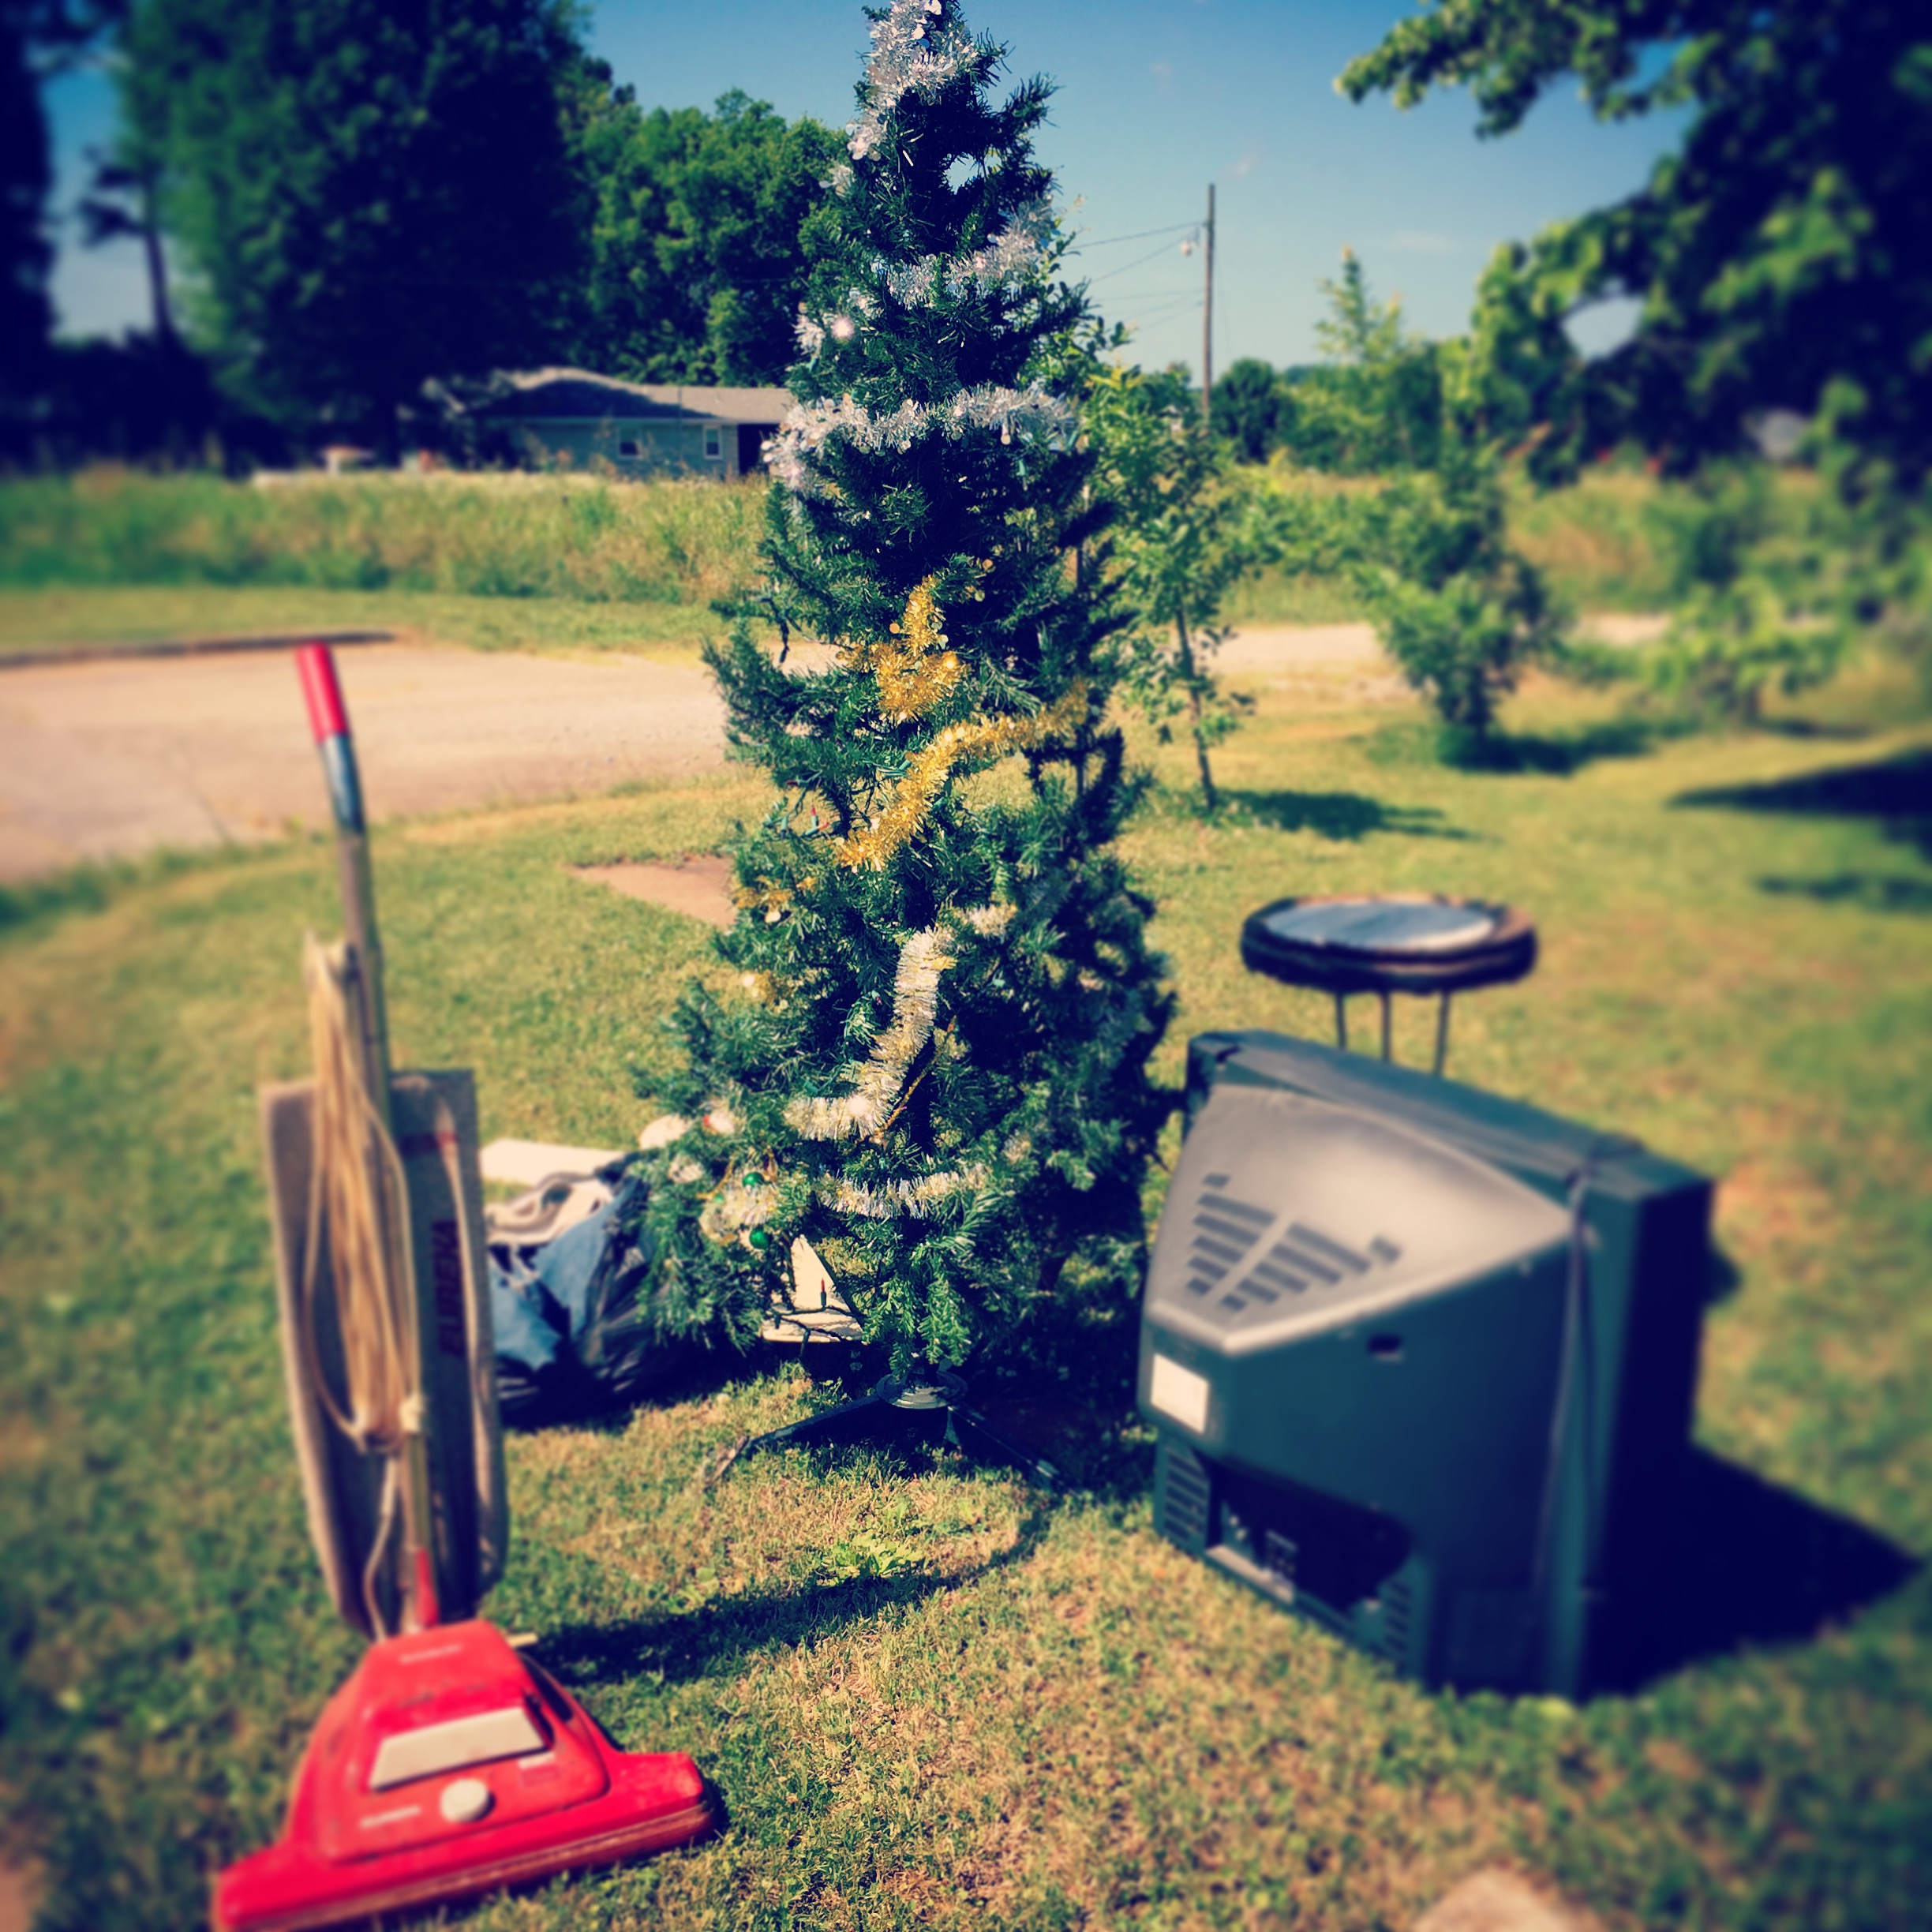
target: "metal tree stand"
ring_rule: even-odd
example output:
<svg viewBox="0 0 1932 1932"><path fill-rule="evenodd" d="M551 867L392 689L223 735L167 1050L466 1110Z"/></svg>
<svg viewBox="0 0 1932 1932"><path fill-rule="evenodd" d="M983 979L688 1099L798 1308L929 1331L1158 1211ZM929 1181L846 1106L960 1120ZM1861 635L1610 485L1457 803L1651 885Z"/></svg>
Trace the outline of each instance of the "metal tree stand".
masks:
<svg viewBox="0 0 1932 1932"><path fill-rule="evenodd" d="M717 1470L719 1476L738 1462L770 1449L873 1444L935 1447L948 1443L975 1460L1011 1464L1035 1486L1050 1492L1061 1488L1062 1478L1054 1464L1024 1448L968 1404L967 1382L949 1371L927 1368L904 1379L888 1375L867 1395L736 1444Z"/></svg>

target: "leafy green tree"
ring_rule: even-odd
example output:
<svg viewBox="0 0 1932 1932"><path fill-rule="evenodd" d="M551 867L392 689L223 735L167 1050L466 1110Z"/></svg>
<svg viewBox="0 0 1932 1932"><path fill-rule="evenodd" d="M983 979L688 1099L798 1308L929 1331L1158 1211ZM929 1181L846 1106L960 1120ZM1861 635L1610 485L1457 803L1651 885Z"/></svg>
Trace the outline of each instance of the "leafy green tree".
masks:
<svg viewBox="0 0 1932 1932"><path fill-rule="evenodd" d="M1496 427L1485 364L1468 343L1417 344L1402 331L1398 303L1376 304L1354 256L1346 253L1340 279L1323 283L1331 308L1316 333L1331 362L1295 386L1295 455L1327 458L1309 466L1380 473L1383 486L1320 497L1275 491L1260 498L1260 517L1272 530L1275 559L1296 568L1352 578L1385 646L1407 682L1426 698L1455 739L1481 740L1495 729L1500 706L1529 663L1561 654L1561 619L1538 572L1508 545L1503 477L1509 444Z"/></svg>
<svg viewBox="0 0 1932 1932"><path fill-rule="evenodd" d="M793 326L814 262L825 244L829 177L840 153L838 137L809 118L789 125L768 106L736 92L721 97L711 116L695 109L640 112L627 88L593 103L581 120L580 160L597 197L590 267L572 359L602 372L647 381L780 384L797 352Z"/></svg>
<svg viewBox="0 0 1932 1932"><path fill-rule="evenodd" d="M1213 432L1234 445L1245 461L1263 463L1282 438L1287 414L1281 378L1270 364L1256 358L1243 358L1236 361L1215 381L1210 406Z"/></svg>
<svg viewBox="0 0 1932 1932"><path fill-rule="evenodd" d="M1844 484L1855 493L1916 488L1932 458L1932 13L1904 0L1435 0L1345 70L1339 84L1354 99L1385 90L1406 107L1437 85L1470 84L1487 136L1509 132L1551 85L1572 75L1600 118L1619 120L1665 107L1690 109L1684 140L1634 195L1500 251L1485 281L1476 339L1528 376L1503 374L1544 426L1541 466L1552 477L1627 435L1682 474L1709 457L1745 451L1754 417L1780 406L1814 418L1820 443L1844 452ZM1634 336L1616 352L1582 364L1562 335L1564 320L1595 302L1619 294L1642 303Z"/></svg>
<svg viewBox="0 0 1932 1932"><path fill-rule="evenodd" d="M1110 645L1124 697L1154 722L1165 743L1177 719L1185 715L1195 751L1204 805L1211 812L1219 808L1210 749L1237 727L1246 702L1222 689L1210 668L1211 656L1228 635L1220 612L1234 585L1271 554L1267 525L1256 513L1255 494L1234 474L1226 445L1206 430L1183 368L1149 375L1136 368L1095 368L1087 380L1081 428L1097 462L1093 488L1114 513L1106 567L1116 572L1124 603L1140 620L1117 635Z"/></svg>
<svg viewBox="0 0 1932 1932"><path fill-rule="evenodd" d="M1310 468L1347 474L1380 474L1431 466L1438 455L1443 398L1436 346L1410 333L1402 326L1399 298L1378 304L1370 290L1361 264L1352 250L1344 249L1341 278L1319 284L1329 299L1330 312L1316 328L1324 362L1301 376L1288 391L1285 440L1297 461Z"/></svg>
<svg viewBox="0 0 1932 1932"><path fill-rule="evenodd" d="M118 16L120 0L0 0L0 459L22 459L42 427L53 315L47 285L54 253L47 230L47 200L54 182L49 129L40 92L42 80L80 54Z"/></svg>
<svg viewBox="0 0 1932 1932"><path fill-rule="evenodd" d="M1085 506L1094 459L1076 447L1074 405L1026 373L1080 319L1080 299L1054 279L1061 244L1032 145L1050 95L1038 79L994 97L1003 49L966 33L955 0L897 0L872 10L871 54L835 179L839 253L822 265L798 325L797 406L777 440L766 553L776 612L837 650L831 668L798 675L757 643L747 622L713 655L739 751L771 774L780 802L734 848L739 919L720 945L741 983L727 994L693 986L677 1013L690 1067L674 1097L690 1126L649 1164L659 1309L667 1326L755 1332L796 1237L807 1236L897 1363L953 1362L1092 1292L1127 1305L1144 1260L1140 1190L1166 1104L1145 1070L1170 1012L1143 928L1147 912L1111 845L1137 794L1106 717L1109 602L1101 576L1068 567L1106 514Z"/></svg>
<svg viewBox="0 0 1932 1932"><path fill-rule="evenodd" d="M435 6L371 0L134 0L124 34L128 166L158 182L163 223L185 254L198 291L193 329L241 395L290 424L328 423L393 447L399 417L428 379L541 360L560 339L588 224L566 144L561 87L581 58L564 0L446 0Z"/></svg>
<svg viewBox="0 0 1932 1932"><path fill-rule="evenodd" d="M32 53L31 29L39 9L9 0L0 6L0 455L24 455L32 403L43 371L52 316L47 286L53 254L44 227L45 204L52 180L47 133Z"/></svg>
<svg viewBox="0 0 1932 1932"><path fill-rule="evenodd" d="M122 240L137 242L141 248L149 286L151 331L156 344L170 352L178 346L159 212L157 173L152 155L136 166L97 153L89 191L79 206L84 242L91 247Z"/></svg>

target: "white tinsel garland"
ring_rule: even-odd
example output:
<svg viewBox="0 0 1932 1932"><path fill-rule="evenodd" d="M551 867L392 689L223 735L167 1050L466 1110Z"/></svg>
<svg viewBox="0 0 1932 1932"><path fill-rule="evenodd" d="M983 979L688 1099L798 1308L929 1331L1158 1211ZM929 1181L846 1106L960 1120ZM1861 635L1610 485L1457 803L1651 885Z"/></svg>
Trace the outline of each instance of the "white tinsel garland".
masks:
<svg viewBox="0 0 1932 1932"><path fill-rule="evenodd" d="M878 1220L901 1216L923 1219L933 1205L962 1190L983 1188L988 1178L987 1169L975 1163L963 1170L938 1172L914 1178L892 1180L874 1185L843 1179L822 1181L818 1191L821 1200L836 1212Z"/></svg>
<svg viewBox="0 0 1932 1932"><path fill-rule="evenodd" d="M848 1070L855 1083L852 1092L835 1098L796 1097L787 1107L786 1120L803 1138L821 1140L852 1138L876 1132L889 1120L900 1098L911 1064L931 1038L941 975L957 963L938 927L916 932L903 944L895 970L893 1021L875 1039L867 1061ZM954 915L979 937L992 937L1004 930L1016 911L1011 904L972 908Z"/></svg>
<svg viewBox="0 0 1932 1932"><path fill-rule="evenodd" d="M996 240L960 260L935 255L906 264L891 264L882 259L874 261L872 270L898 301L908 306L930 306L942 287L955 301L973 292L984 298L1002 285L1034 279L1043 271L1055 223L1050 202L1042 197L1016 212Z"/></svg>
<svg viewBox="0 0 1932 1932"><path fill-rule="evenodd" d="M908 92L915 91L930 99L953 80L972 69L979 57L970 38L953 27L934 28L932 22L942 11L941 0L894 0L888 14L871 28L872 52L867 70L864 107L858 119L847 125L849 150L854 162L863 160L878 143L891 112Z"/></svg>
<svg viewBox="0 0 1932 1932"><path fill-rule="evenodd" d="M763 445L768 469L798 495L829 495L830 483L819 474L812 459L822 446L837 439L874 454L889 449L904 452L935 429L953 440L974 429L998 428L1003 442L1010 443L1014 435L1063 436L1071 434L1077 417L1073 405L1036 384L1023 391L988 384L960 391L943 406L930 410L909 398L887 415L876 416L848 395L835 401L821 400L796 406L785 416L778 433Z"/></svg>
<svg viewBox="0 0 1932 1932"><path fill-rule="evenodd" d="M786 1120L803 1138L821 1140L848 1138L876 1132L889 1118L900 1096L910 1064L930 1038L941 974L954 962L938 928L929 928L913 934L902 946L895 973L893 1015L891 1024L877 1037L867 1061L852 1070L856 1081L852 1092L835 1099L798 1097L787 1108Z"/></svg>

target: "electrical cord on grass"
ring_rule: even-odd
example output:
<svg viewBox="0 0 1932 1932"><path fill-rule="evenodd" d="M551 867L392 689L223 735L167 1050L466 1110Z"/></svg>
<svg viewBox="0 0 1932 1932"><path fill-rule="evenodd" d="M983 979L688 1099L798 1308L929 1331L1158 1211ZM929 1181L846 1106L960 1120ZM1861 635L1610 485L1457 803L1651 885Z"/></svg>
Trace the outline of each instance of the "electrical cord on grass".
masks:
<svg viewBox="0 0 1932 1932"><path fill-rule="evenodd" d="M303 962L315 1073L311 1179L301 1288L301 1340L307 1354L310 1383L331 1421L359 1451L385 1457L379 1526L361 1579L365 1608L378 1637L391 1634L376 1586L376 1577L399 1515L402 1455L407 1438L423 1430L425 1408L413 1245L404 1170L394 1140L368 1088L347 945L324 945L311 934L305 938ZM316 1297L325 1226L346 1393L339 1396L324 1370L316 1325Z"/></svg>

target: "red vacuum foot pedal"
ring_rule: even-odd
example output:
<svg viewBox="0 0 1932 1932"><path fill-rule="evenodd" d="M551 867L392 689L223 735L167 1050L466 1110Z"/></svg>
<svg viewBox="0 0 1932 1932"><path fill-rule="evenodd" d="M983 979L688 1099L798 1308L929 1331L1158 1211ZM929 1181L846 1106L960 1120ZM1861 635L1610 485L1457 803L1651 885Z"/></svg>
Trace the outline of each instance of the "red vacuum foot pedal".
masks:
<svg viewBox="0 0 1932 1932"><path fill-rule="evenodd" d="M717 1827L720 1810L687 1754L620 1752L573 1698L489 1623L479 1620L422 1630L375 1643L324 1710L297 1774L286 1830L279 1842L223 1870L215 1881L215 1932L301 1932L462 1898L689 1842Z"/></svg>

